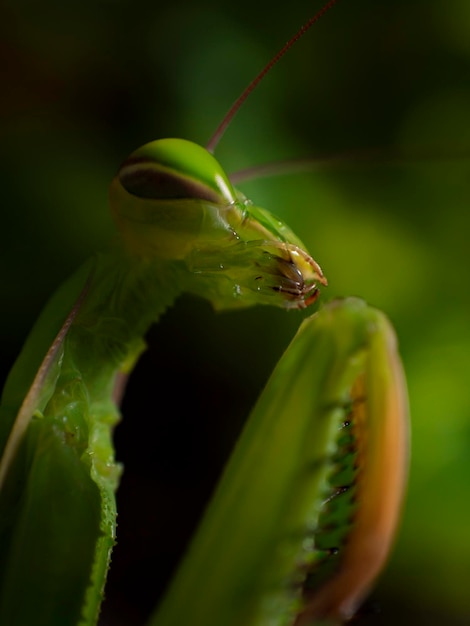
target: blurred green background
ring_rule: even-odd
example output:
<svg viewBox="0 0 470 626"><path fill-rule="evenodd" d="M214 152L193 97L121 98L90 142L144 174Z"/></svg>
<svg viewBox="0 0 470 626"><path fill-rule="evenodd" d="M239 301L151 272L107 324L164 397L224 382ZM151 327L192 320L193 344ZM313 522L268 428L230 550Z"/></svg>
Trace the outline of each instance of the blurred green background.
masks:
<svg viewBox="0 0 470 626"><path fill-rule="evenodd" d="M393 557L356 623L380 625L403 624L470 624L470 301L469 286L470 181L470 5L467 0L356 0L338 3L291 52L252 95L227 132L216 154L229 171L282 158L349 154L307 173L260 180L240 187L254 200L284 218L304 241L330 280L322 299L356 294L387 312L396 328L409 381L413 444L410 485L403 520ZM320 2L297 0L284 6L260 1L175 0L167 4L138 0L9 1L2 3L2 75L0 113L2 214L1 263L2 381L48 295L85 257L108 241L113 228L107 210L107 188L120 162L141 143L164 136L178 136L205 143L234 99L282 44L320 7ZM126 465L119 497L118 540L101 625L139 626L161 593L193 529L248 410L305 314L261 308L216 316L205 303L184 296L149 335L150 350L140 362L124 405L125 420L116 430L117 455ZM361 158L378 147L381 159Z"/></svg>

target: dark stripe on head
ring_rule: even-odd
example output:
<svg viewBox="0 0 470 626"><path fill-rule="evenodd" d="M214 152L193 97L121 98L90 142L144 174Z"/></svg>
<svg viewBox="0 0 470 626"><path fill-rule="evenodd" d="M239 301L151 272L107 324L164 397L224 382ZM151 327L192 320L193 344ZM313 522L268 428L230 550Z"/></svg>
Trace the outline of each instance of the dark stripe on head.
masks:
<svg viewBox="0 0 470 626"><path fill-rule="evenodd" d="M206 185L194 179L164 167L144 157L131 157L125 161L118 174L119 180L127 192L138 197L156 200L175 199L197 199L217 203L221 203L221 195Z"/></svg>

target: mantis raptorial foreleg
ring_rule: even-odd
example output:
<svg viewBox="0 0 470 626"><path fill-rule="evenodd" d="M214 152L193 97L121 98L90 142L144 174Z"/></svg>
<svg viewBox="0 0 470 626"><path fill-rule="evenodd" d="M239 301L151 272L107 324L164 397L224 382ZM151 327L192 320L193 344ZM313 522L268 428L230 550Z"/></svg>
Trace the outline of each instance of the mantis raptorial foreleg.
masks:
<svg viewBox="0 0 470 626"><path fill-rule="evenodd" d="M96 625L115 534L115 494L121 469L114 457L112 429L120 417L118 406L126 378L145 346L143 336L182 292L200 295L220 310L268 303L288 309L308 307L318 299L319 287L327 284L322 270L288 226L238 192L210 151L182 139L164 139L141 146L124 162L110 188L110 207L120 235L108 250L93 257L55 293L31 333L3 389L0 424L0 623L12 626ZM396 526L405 482L407 413L405 385L393 333L385 317L358 299L331 302L305 322L280 362L250 418L199 531L165 600L148 624L152 626L272 626L301 626L321 620L345 621L354 613L384 563ZM209 146L213 149L221 134L219 130Z"/></svg>
<svg viewBox="0 0 470 626"><path fill-rule="evenodd" d="M176 626L189 620L193 626L290 624L305 625L326 618L338 623L352 616L382 565L397 523L407 464L407 407L406 390L393 331L384 315L354 298L330 303L305 321L277 366L257 404L238 443L186 559L151 626Z"/></svg>

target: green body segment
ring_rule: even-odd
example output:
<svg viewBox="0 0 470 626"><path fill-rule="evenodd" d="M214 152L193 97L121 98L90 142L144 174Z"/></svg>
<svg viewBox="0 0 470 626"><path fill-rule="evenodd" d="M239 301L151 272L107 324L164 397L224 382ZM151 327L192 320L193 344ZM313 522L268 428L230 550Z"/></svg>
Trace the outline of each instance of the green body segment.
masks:
<svg viewBox="0 0 470 626"><path fill-rule="evenodd" d="M150 622L150 626L240 626L291 626L300 612L303 624L314 624L326 617L341 623L354 611L383 565L394 532L403 492L407 449L407 418L406 395L399 379L384 385L391 368L400 368L396 347L389 340L394 333L384 315L354 298L340 302L333 302L305 322L277 366L255 408L228 464L193 543L160 608ZM365 375L368 379L363 392L374 403L373 412L357 434L365 448L358 473L382 469L371 459L376 453L390 455L382 434L390 428L382 405L389 395L403 398L391 419L402 439L391 441L392 455L398 451L395 470L398 477L392 495L367 486L354 507L346 507L341 524L347 527L356 515L373 534L371 545L362 533L354 539L349 531L345 547L339 546L338 566L332 572L331 580L336 581L341 572L343 558L349 559L349 552L358 550L348 541L360 543L353 576L336 584L334 601L323 611L324 588L320 588L305 597L304 584L318 557L315 538L324 504L334 492L329 482L336 469L338 441L355 399L355 386ZM393 503L390 522L381 536L385 549L375 543L384 526L374 512L391 498ZM362 490L364 486L359 477L351 489ZM388 479L382 475L374 478L378 486ZM366 557L366 565L361 564L361 549ZM322 606L321 610L312 607L314 602Z"/></svg>
<svg viewBox="0 0 470 626"><path fill-rule="evenodd" d="M120 414L112 398L117 375L130 369L144 347L143 333L175 296L175 290L156 274L151 283L145 281L146 268L116 253L97 256L93 263L87 263L51 300L44 314L33 331L5 387L2 402L2 433L3 463L12 445L15 453L5 472L0 493L0 623L18 626L91 625L97 622L111 550L114 544L116 515L114 494L121 469L115 461L111 435ZM35 389L33 369L27 365L33 361L37 370L41 364L37 362L38 347L46 335L51 343L66 319L65 308L73 310L74 302L84 288L86 293L36 393L30 394ZM13 438L8 436L17 415L21 415L29 410L26 432ZM17 406L22 394L29 398L25 406Z"/></svg>
<svg viewBox="0 0 470 626"><path fill-rule="evenodd" d="M319 521L317 545L321 550L309 572L303 594L303 609L295 621L295 626L308 626L320 619L336 624L345 622L352 618L357 609L368 593L385 563L394 540L401 512L407 480L409 460L409 413L406 383L394 330L383 313L367 307L363 312L363 319L366 342L363 367L351 390L351 400L347 417L347 440L343 441L339 451L339 466L329 480L337 490L336 495L323 508ZM322 570L328 572L322 583L312 584L316 577L323 574ZM344 304L345 308L356 307L357 300L349 299ZM352 480L347 478L347 470L353 470Z"/></svg>
<svg viewBox="0 0 470 626"><path fill-rule="evenodd" d="M206 298L220 309L261 303L301 309L317 298L316 282L325 283L321 270L286 226L261 209L250 210L250 204L234 193L220 167L201 173L192 160L197 152L205 169L217 162L203 149L183 141L187 153L179 161L175 156L180 140L163 140L149 145L123 165L111 188L111 207L123 240L82 267L52 298L24 346L3 391L0 418L0 623L12 626L90 626L96 623L115 531L115 491L121 471L114 458L111 432L120 415L116 403L116 383L129 372L144 347L143 338L149 327L180 292L188 291ZM141 157L148 172L149 159L154 161L153 171L165 168L167 185L162 193L158 180L142 178ZM186 179L200 177L189 193Z"/></svg>

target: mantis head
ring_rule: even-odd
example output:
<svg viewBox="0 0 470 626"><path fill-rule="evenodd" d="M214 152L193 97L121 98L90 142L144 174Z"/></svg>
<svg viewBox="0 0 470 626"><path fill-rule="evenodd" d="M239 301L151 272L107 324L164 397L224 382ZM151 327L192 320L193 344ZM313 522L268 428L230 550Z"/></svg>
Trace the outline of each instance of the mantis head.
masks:
<svg viewBox="0 0 470 626"><path fill-rule="evenodd" d="M128 251L131 255L172 263L185 269L186 289L210 299L216 308L227 308L258 303L277 304L286 308L303 308L314 302L318 295L317 283L327 284L320 267L305 250L305 246L283 222L264 209L254 205L233 187L227 175L211 153L197 144L181 139L162 139L146 144L131 154L121 167L111 186L110 197L111 209Z"/></svg>

